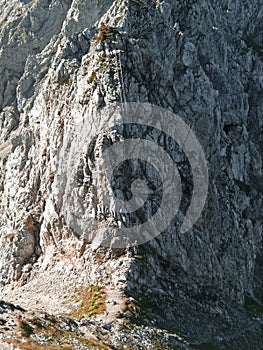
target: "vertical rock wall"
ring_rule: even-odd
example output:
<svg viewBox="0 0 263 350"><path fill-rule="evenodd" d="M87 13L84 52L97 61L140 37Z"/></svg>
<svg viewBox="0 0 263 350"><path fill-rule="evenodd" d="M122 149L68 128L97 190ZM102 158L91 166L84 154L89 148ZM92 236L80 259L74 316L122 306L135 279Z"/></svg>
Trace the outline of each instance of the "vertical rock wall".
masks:
<svg viewBox="0 0 263 350"><path fill-rule="evenodd" d="M105 138L113 142L124 136L107 130L98 131L107 120L98 119L98 111L116 102L146 102L166 108L175 113L193 128L204 150L209 166L209 191L206 206L198 222L189 232L181 234L172 226L154 240L140 248L147 264L135 263L130 273L130 290L138 290L175 288L177 283L185 287L186 291L197 298L210 298L214 292L218 298L225 298L243 304L247 295L260 302L260 250L262 239L262 114L263 106L262 92L263 82L262 67L263 43L262 20L262 1L149 1L59 1L33 0L25 4L15 0L7 2L1 0L0 103L1 140L0 153L0 212L1 261L0 272L2 285L20 278L24 264L33 264L44 256L51 247L63 252L67 241L77 238L84 240L88 247L96 245L97 229L91 226L86 237L81 237L82 227L72 219L71 213L81 211L83 202L88 217L98 219L102 227L119 224L119 218L114 211L114 203L105 209L102 197L109 195L108 184L98 177L97 168ZM68 177L71 157L80 140L87 147L78 152L69 173L75 175L73 183ZM102 37L99 28L104 23L111 30L108 37ZM85 141L81 132L81 124L85 129Z"/></svg>

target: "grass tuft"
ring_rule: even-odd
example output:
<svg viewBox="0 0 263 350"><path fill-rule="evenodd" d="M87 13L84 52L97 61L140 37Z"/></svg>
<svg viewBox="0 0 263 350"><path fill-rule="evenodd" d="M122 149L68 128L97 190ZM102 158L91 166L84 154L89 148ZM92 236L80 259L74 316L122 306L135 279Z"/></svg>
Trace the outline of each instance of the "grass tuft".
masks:
<svg viewBox="0 0 263 350"><path fill-rule="evenodd" d="M92 72L91 76L87 79L87 83L91 84L95 79L96 77L96 72Z"/></svg>
<svg viewBox="0 0 263 350"><path fill-rule="evenodd" d="M77 311L72 314L72 317L81 318L84 316L86 317L90 317L99 314L101 314L106 311L106 303L105 305L106 299L105 288L100 286L91 285L90 287L82 289L83 290L78 291L79 293L80 301L80 305Z"/></svg>

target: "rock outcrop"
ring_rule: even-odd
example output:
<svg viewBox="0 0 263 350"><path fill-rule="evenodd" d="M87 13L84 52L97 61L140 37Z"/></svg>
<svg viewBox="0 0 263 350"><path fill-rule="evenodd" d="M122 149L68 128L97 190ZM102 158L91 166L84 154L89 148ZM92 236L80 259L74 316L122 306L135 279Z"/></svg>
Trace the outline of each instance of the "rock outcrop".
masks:
<svg viewBox="0 0 263 350"><path fill-rule="evenodd" d="M177 339L169 345L190 348L204 344L220 349L258 349L262 348L260 331L262 299L262 207L263 201L262 158L263 62L262 0L204 1L154 0L61 0L2 1L1 5L0 98L0 241L1 249L0 272L3 295L8 302L15 302L17 295L9 286L30 286L29 291L33 294L32 282L43 274L65 269L65 279L75 274L77 286L85 284L113 285L125 295L135 299L133 309L125 312L130 321L143 324L150 319L158 327L180 335L183 340ZM147 138L160 145L172 158L181 176L183 191L181 214L185 214L193 194L193 178L186 155L157 127L137 129L133 124L123 128L111 128L105 108L128 102L147 103L161 107L175 114L191 127L203 148L208 165L209 181L208 197L203 212L193 227L186 232L181 232L175 219L160 235L137 248L136 257L126 257L124 247L105 247L102 236L111 228L127 227L127 217L117 210L109 181L101 177L100 166L105 147L126 139ZM133 161L118 168L119 188L115 191L123 200L131 191L131 182L142 178L152 184L160 180L152 167ZM23 307L34 307L26 301L18 300ZM142 349L139 344L133 343L134 348ZM143 215L148 218L148 206ZM162 194L156 193L157 203ZM154 336L147 331L144 336ZM151 348L147 341L144 348ZM159 187L153 184L151 190Z"/></svg>

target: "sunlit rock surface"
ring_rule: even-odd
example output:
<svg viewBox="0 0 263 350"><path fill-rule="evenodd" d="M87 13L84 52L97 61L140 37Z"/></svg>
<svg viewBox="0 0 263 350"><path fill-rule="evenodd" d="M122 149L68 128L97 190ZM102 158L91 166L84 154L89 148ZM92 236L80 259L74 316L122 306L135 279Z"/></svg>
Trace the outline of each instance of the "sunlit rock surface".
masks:
<svg viewBox="0 0 263 350"><path fill-rule="evenodd" d="M96 0L59 1L55 0L8 1L0 0L0 31L0 124L0 241L1 249L0 274L5 302L18 300L16 293L28 293L26 298L19 298L19 304L26 308L34 308L28 295L34 296L34 279L38 281L45 270L52 277L54 271L65 271L65 279L74 274L75 285L94 284L111 285L127 296L140 300L140 312L158 327L179 336L174 342L160 338L164 345L191 349L202 344L220 349L262 349L260 332L262 297L262 169L263 51L263 0L204 1ZM208 163L209 189L205 207L194 228L183 234L174 223L159 236L138 248L138 258L126 257L125 249L113 250L100 247L100 232L106 228L125 225L123 216L117 212L109 182L100 177L98 170L105 141L113 144L124 137L121 130L102 129L109 116L99 113L104 108L120 102L145 102L168 109L184 120L193 130L202 145ZM164 139L165 149L178 158L178 166L184 170L184 194L191 196L191 175L182 154ZM131 164L121 175L132 182L135 169ZM133 343L134 349L158 349L146 341L145 345ZM155 179L152 167L146 167L146 178ZM151 138L159 142L161 138L157 130L152 130ZM85 226L76 219L85 215ZM143 174L145 168L138 167L139 176ZM44 285L39 293L49 293ZM100 224L93 227L93 218ZM58 300L61 292L55 288ZM146 332L144 338L154 336ZM104 23L107 35L101 28ZM145 130L139 135L145 138Z"/></svg>

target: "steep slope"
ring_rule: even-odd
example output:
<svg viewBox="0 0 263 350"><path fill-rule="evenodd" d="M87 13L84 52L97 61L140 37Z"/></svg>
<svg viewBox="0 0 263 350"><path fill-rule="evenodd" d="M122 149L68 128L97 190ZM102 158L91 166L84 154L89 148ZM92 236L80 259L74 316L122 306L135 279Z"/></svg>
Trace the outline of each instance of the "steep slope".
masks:
<svg viewBox="0 0 263 350"><path fill-rule="evenodd" d="M135 301L125 314L131 323L140 325L154 319L155 326L183 336L185 342L176 341L177 346L196 346L202 344L213 344L220 349L261 349L260 332L262 297L262 156L262 68L263 46L262 17L263 13L262 0L204 1L154 1L150 0L82 1L33 0L26 3L14 0L0 2L1 13L0 58L1 79L0 114L1 126L0 167L0 222L1 252L0 275L6 301L18 302L18 293L30 296L43 276L48 276L40 291L44 299L55 293L55 300L48 312L59 312L63 305L57 286L49 295L47 287L52 279L65 287L66 295L70 296L75 287L91 284L114 285L120 295L132 297ZM112 126L104 109L120 102L151 103L174 113L191 127L203 148L208 163L209 189L205 208L196 224L186 232L181 232L176 218L162 233L139 247L136 257L125 257L125 245L104 244L105 232L127 226L127 217L119 212L111 191L111 185L121 184L114 193L127 199L133 181L140 179L159 184L159 178L151 166L130 162L119 168L117 175L124 180L110 184L100 173L104 147L129 139L153 140L170 155L182 178L183 193L181 214L185 214L193 196L193 175L185 155L159 127L137 129L132 124L122 128ZM22 298L19 302L23 307L34 308L33 304ZM157 185L151 185L156 192L157 204L160 196ZM21 289L11 292L11 287L24 285ZM169 120L168 127L174 129L173 121ZM143 215L149 217L148 206Z"/></svg>

